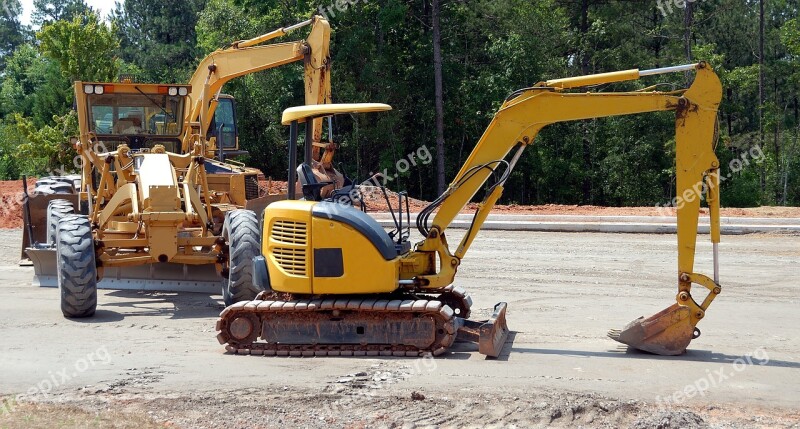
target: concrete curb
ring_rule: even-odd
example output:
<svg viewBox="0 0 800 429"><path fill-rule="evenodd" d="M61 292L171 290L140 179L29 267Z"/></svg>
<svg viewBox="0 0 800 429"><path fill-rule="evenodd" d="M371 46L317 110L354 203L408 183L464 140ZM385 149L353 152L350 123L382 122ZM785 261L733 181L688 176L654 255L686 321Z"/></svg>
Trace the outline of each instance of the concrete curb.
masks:
<svg viewBox="0 0 800 429"><path fill-rule="evenodd" d="M673 234L677 232L676 217L642 216L595 216L573 215L523 215L493 214L488 217L482 228L488 230L567 232L637 233L656 234ZM721 222L721 233L727 235L735 235L755 233L800 233L800 218L756 218L722 217ZM394 224L390 213L369 213L381 226L392 228ZM473 215L460 214L450 227L457 229L465 229L469 227ZM708 234L710 229L708 217L701 217L698 231L702 234ZM416 214L411 214L412 229L415 225Z"/></svg>

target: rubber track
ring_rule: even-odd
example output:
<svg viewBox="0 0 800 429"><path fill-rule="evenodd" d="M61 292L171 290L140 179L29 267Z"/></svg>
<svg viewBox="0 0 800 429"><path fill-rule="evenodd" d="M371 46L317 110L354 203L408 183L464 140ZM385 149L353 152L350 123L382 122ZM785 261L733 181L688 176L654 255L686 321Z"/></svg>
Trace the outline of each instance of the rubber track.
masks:
<svg viewBox="0 0 800 429"><path fill-rule="evenodd" d="M451 308L435 300L397 300L375 299L330 298L289 301L256 300L239 302L223 310L216 324L217 339L231 353L246 355L288 356L397 356L418 357L430 354L435 356L443 353L455 342L456 332L454 313ZM436 331L442 330L443 334L437 333L435 343L423 349L412 346L379 344L367 345L344 344L340 345L286 345L260 342L238 343L229 341L232 337L227 330L228 324L243 313L250 313L255 315L267 313L280 313L285 315L287 322L295 314L332 310L357 311L365 314L378 312L390 318L392 314L405 313L413 313L432 316L436 323Z"/></svg>
<svg viewBox="0 0 800 429"><path fill-rule="evenodd" d="M427 297L428 299L435 300L439 300L445 303L449 300L456 300L460 301L460 306L467 311L463 314L457 314L457 316L465 319L469 318L471 311L471 307L473 303L471 296L468 293L462 286L449 285L440 289L435 289L428 291L426 289L426 295L430 292L439 294L439 297ZM442 295L448 298L443 299Z"/></svg>

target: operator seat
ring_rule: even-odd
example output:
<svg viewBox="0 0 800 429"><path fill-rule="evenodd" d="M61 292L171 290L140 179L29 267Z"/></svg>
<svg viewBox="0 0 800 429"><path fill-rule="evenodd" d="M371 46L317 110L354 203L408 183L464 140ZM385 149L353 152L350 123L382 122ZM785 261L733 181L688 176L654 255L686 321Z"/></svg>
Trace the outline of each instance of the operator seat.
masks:
<svg viewBox="0 0 800 429"><path fill-rule="evenodd" d="M328 198L323 198L321 192L324 187L334 184L332 181L320 182L314 174L311 165L304 163L297 168L298 177L300 181L305 201L322 201L333 202L351 206L354 206L359 200L354 201L356 189L356 184L352 182L349 178L345 178L344 185L341 189L336 189L330 194Z"/></svg>
<svg viewBox="0 0 800 429"><path fill-rule="evenodd" d="M323 187L333 184L333 182L319 182L314 174L311 166L306 163L302 163L297 169L298 177L300 181L304 198L307 201L322 201L321 191Z"/></svg>

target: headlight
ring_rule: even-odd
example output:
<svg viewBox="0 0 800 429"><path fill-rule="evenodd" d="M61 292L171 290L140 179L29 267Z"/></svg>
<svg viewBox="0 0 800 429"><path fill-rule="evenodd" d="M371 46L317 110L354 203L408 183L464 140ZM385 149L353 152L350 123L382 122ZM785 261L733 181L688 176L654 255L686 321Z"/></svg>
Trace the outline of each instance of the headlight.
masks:
<svg viewBox="0 0 800 429"><path fill-rule="evenodd" d="M94 88L94 90L95 94L102 95L104 92L104 87L101 85L96 85Z"/></svg>
<svg viewBox="0 0 800 429"><path fill-rule="evenodd" d="M172 96L176 96L178 93L178 88L176 87L169 87L168 92L169 95Z"/></svg>
<svg viewBox="0 0 800 429"><path fill-rule="evenodd" d="M178 92L180 96L187 96L188 94L188 88L184 87L180 87Z"/></svg>
<svg viewBox="0 0 800 429"><path fill-rule="evenodd" d="M94 86L92 85L87 85L89 84L85 85L84 85L83 89L85 94L93 94L94 92Z"/></svg>

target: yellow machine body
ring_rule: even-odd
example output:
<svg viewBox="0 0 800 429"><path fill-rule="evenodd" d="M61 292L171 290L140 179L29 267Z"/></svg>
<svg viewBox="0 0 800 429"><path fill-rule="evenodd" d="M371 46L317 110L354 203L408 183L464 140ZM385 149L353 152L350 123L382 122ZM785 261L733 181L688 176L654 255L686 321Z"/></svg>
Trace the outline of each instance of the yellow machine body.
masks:
<svg viewBox="0 0 800 429"><path fill-rule="evenodd" d="M202 60L187 85L138 83L125 79L120 82L74 82L74 89L80 134L72 143L82 162L81 173L72 195L61 197L32 195L27 206L30 220L26 225L22 254L30 256L36 273L34 283L55 287L57 270L53 245L44 246L48 228L47 207L52 199L63 199L72 202L77 213L81 206L93 225L97 251L98 276L119 286L133 279L139 284L165 279L208 284L219 282L213 276L227 271L226 247L218 243L227 212L245 208L259 212L269 203L285 196L269 196L259 188L260 170L224 158L238 152L238 140L229 139L227 143L218 142L215 127L217 107L233 98L221 93L224 84L235 78L292 63L303 62L307 104L330 103L330 25L323 17L315 16L307 21L217 50ZM333 146L320 142L322 123L321 118L313 123L318 158L331 157ZM284 43L264 43L306 26L312 27L307 38ZM319 153L323 148L331 152Z"/></svg>
<svg viewBox="0 0 800 429"><path fill-rule="evenodd" d="M271 286L274 291L287 293L315 295L329 294L334 295L387 293L396 290L398 286L400 256L387 260L368 238L351 224L324 214L315 213L314 207L324 203L301 201L281 201L269 205L264 212L262 239L262 252L266 257Z"/></svg>
<svg viewBox="0 0 800 429"><path fill-rule="evenodd" d="M340 330L324 312L332 308L350 310L360 333L375 328L374 320L406 306L426 308L430 301L418 297L436 297L435 302L449 302L468 314L470 301L451 295L457 270L489 213L503 193L505 183L525 148L533 144L541 129L555 123L671 110L675 115L676 173L677 195L698 194L706 183L714 264L713 278L694 271L701 195L694 195L677 208L677 296L674 304L648 318L637 319L620 331L610 331L610 338L651 353L674 355L683 353L691 340L699 335L696 326L721 290L718 277L718 245L720 238L719 162L714 152L717 138L717 112L722 96L721 82L709 64L703 63L649 70L632 70L547 81L516 92L506 99L446 191L417 215L417 227L424 238L411 249L398 242L396 248L386 232L370 223L368 216L350 206L289 200L266 208L262 251L266 258L273 291L304 295L350 295L355 298L349 302L303 301L276 302L263 300L229 306L218 323L221 343L227 342L233 351L278 350L269 342L276 333L303 321L275 312L285 306L313 312L318 322L291 340L312 347L322 341L351 340L352 335L317 335L316 328L336 333ZM667 92L650 89L626 92L569 91L587 86L638 79L642 76L692 71L696 74L690 88ZM291 125L290 136L300 122L338 114L389 110L389 106L368 104L304 106L285 110L282 123ZM472 224L454 251L449 248L445 231L491 176L496 178L474 215ZM505 303L499 303L491 322L467 334L496 356L506 336ZM316 276L318 267L332 268L334 253L317 253L325 248L341 251L342 275ZM389 347L403 343L403 335L384 325L384 337L376 334L377 347ZM695 283L709 292L702 302L694 299L690 291ZM406 301L383 307L385 299L404 294ZM294 244L285 242L301 229L307 237ZM426 346L440 352L450 344L449 339ZM259 333L260 319L274 324ZM258 333L267 343L252 344ZM364 319L359 319L358 311L364 311ZM360 301L365 294L375 297ZM381 295L398 290L394 296Z"/></svg>

